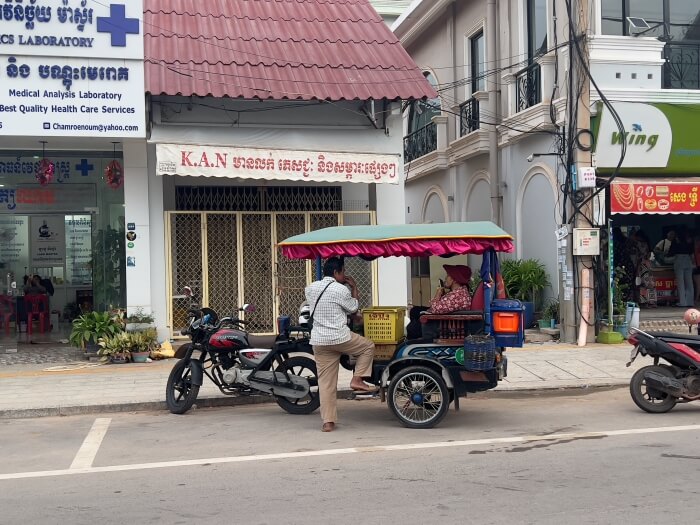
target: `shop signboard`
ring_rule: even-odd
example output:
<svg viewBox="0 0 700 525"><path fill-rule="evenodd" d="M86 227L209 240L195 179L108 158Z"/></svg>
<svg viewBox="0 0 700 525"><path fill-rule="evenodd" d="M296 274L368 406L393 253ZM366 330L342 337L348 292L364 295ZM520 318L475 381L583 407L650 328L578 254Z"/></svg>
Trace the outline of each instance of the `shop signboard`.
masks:
<svg viewBox="0 0 700 525"><path fill-rule="evenodd" d="M8 215L0 216L0 266L3 271L12 270L17 272L19 267L27 265L28 253L28 217L20 215Z"/></svg>
<svg viewBox="0 0 700 525"><path fill-rule="evenodd" d="M672 214L695 213L700 212L700 177L696 180L668 179L660 181L656 180L632 179L620 178L612 181L611 202L611 213L624 214Z"/></svg>
<svg viewBox="0 0 700 525"><path fill-rule="evenodd" d="M600 170L609 172L616 167L620 159L622 142L626 145L626 154L621 168L623 172L633 172L637 174L695 174L700 160L700 135L697 131L697 124L700 120L700 104L641 103L631 102L612 102L613 107L620 117L624 126L624 134L620 131L608 108L602 107L598 116L594 121L595 140L595 164Z"/></svg>
<svg viewBox="0 0 700 525"><path fill-rule="evenodd" d="M89 285L92 281L91 265L92 257L92 219L91 215L67 215L65 219L66 251L66 273L68 282L74 285Z"/></svg>
<svg viewBox="0 0 700 525"><path fill-rule="evenodd" d="M114 3L82 0L34 0L25 2L5 3L0 9L0 129L0 135L53 137L57 136L119 138L145 138L145 113L143 17L143 0L132 0Z"/></svg>
<svg viewBox="0 0 700 525"><path fill-rule="evenodd" d="M198 176L291 181L300 182L343 182L399 184L400 159L398 155L361 153L248 148L192 145L158 144L156 150L157 161L156 175Z"/></svg>
<svg viewBox="0 0 700 525"><path fill-rule="evenodd" d="M65 224L63 215L48 215L44 216L30 216L31 262L32 267L61 267L64 265L66 252L65 247Z"/></svg>
<svg viewBox="0 0 700 525"><path fill-rule="evenodd" d="M6 213L51 212L70 212L81 211L96 204L96 189L94 184L73 184L42 186L35 184L17 184L11 187L0 188L0 214Z"/></svg>

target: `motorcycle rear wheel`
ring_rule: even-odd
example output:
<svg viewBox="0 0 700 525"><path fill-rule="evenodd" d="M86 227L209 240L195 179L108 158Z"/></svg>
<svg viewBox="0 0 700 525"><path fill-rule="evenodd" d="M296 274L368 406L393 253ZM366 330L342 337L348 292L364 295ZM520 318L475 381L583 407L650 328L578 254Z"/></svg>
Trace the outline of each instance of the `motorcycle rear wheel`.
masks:
<svg viewBox="0 0 700 525"><path fill-rule="evenodd" d="M200 387L191 383L192 372L190 363L184 360L180 360L172 369L168 378L166 389L166 404L170 412L174 414L183 414L189 410L196 400Z"/></svg>
<svg viewBox="0 0 700 525"><path fill-rule="evenodd" d="M315 361L309 358L300 356L296 356L285 360L276 368L275 372L284 372L306 378L309 382L310 389L308 394L304 398L297 399L279 396L275 396L276 401L281 408L290 414L299 415L311 414L320 407L320 399L318 389L318 375Z"/></svg>
<svg viewBox="0 0 700 525"><path fill-rule="evenodd" d="M670 411L678 403L678 398L664 392L658 391L647 386L644 376L645 372L652 370L660 374L673 378L674 374L667 367L663 366L650 365L639 369L632 377L630 383L630 394L635 404L641 409L650 413L664 413Z"/></svg>

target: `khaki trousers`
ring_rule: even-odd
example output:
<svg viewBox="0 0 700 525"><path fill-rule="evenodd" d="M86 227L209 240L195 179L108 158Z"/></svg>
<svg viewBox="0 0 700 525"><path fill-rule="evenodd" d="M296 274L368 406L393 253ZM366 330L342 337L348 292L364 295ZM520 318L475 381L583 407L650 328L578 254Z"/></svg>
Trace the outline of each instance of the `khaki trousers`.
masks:
<svg viewBox="0 0 700 525"><path fill-rule="evenodd" d="M315 345L313 348L317 369L319 385L320 408L322 423L337 422L337 388L340 358L343 354L354 355L357 359L353 376L366 377L371 376L374 351L375 347L373 342L353 332L348 342L335 345Z"/></svg>

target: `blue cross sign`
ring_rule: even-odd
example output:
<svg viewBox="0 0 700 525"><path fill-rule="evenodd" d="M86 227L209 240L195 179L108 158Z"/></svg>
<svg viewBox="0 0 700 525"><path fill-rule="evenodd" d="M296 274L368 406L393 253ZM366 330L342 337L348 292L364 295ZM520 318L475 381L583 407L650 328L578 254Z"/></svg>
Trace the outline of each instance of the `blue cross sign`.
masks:
<svg viewBox="0 0 700 525"><path fill-rule="evenodd" d="M85 177L89 175L89 172L94 170L94 166L93 164L89 164L87 159L81 159L81 163L75 165L75 170L80 171L82 176Z"/></svg>
<svg viewBox="0 0 700 525"><path fill-rule="evenodd" d="M110 17L97 17L97 32L111 33L111 43L112 47L126 47L126 34L139 34L139 20L135 18L126 18L125 9L125 4L110 4Z"/></svg>

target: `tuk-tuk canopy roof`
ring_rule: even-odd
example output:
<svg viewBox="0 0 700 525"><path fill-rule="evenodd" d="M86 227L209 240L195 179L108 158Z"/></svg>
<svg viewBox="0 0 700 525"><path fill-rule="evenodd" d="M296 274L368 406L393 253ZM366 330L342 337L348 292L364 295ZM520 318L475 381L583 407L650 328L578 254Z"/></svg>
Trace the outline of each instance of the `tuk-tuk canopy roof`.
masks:
<svg viewBox="0 0 700 525"><path fill-rule="evenodd" d="M285 257L296 259L310 259L320 257L324 259L335 256L357 256L367 259L395 256L415 257L436 256L448 256L466 254L480 254L491 248L498 252L512 252L514 249L512 236L491 222L460 222L433 224L413 224L358 226L342 226L326 228L288 238L279 244Z"/></svg>

